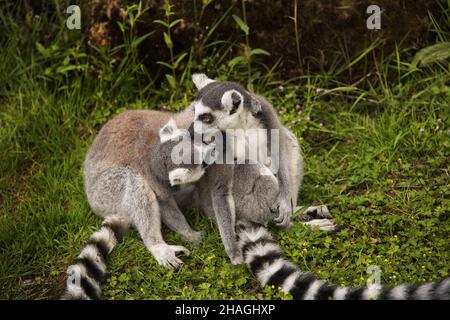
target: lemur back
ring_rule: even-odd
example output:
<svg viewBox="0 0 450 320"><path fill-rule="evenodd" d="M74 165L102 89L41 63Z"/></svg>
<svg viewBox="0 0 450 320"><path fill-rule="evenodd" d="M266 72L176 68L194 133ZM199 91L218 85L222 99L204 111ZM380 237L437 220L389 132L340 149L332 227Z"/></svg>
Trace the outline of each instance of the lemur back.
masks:
<svg viewBox="0 0 450 320"><path fill-rule="evenodd" d="M278 181L266 166L259 164L237 164L234 169L232 190L233 194L235 209L235 226L241 221L249 221L264 225L273 220L274 214L271 210L278 196L279 191ZM207 170L204 177L196 185L198 189L201 209L204 213L214 220L216 220L212 200L210 182L208 178L216 175L215 168L216 165L212 165Z"/></svg>

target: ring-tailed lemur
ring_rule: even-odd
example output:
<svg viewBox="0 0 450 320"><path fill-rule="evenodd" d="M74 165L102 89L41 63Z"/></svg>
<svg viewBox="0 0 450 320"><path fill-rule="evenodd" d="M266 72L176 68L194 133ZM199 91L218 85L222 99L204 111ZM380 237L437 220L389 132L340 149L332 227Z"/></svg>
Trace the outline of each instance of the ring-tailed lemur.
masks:
<svg viewBox="0 0 450 320"><path fill-rule="evenodd" d="M375 286L350 288L326 283L310 272L303 272L295 265L284 257L282 251L270 234L262 225L251 223L241 223L237 232L239 240L239 245L243 252L245 262L249 269L257 278L261 286L269 285L281 288L283 292L290 293L294 299L309 300L369 300L373 299L386 300L426 300L435 299L450 300L450 277L439 281L413 285L403 284L392 287L379 287Z"/></svg>
<svg viewBox="0 0 450 320"><path fill-rule="evenodd" d="M137 229L149 250L163 267L176 267L183 262L175 256L176 252L189 252L184 247L167 245L162 238L160 228L162 220L169 228L178 233L186 240L195 243L201 239L202 233L192 230L176 204L184 199L191 199L192 188L187 187L177 192L168 186L166 173L171 172L168 179L175 184L197 180L203 171L197 166L190 169L176 170L172 163L163 164L167 162L169 153L165 151L166 157L161 160L161 152L156 156L163 143L157 143L159 127L173 116L180 128L187 128L191 123L194 116L192 103L185 111L175 115L166 112L143 110L127 111L115 117L104 126L94 141L86 158L84 167L85 187L89 203L96 214L105 218L104 226L91 237L91 242L81 254L74 268L69 268L70 274L78 270L87 278L89 273L101 280L105 269L104 259L131 224ZM292 197L296 199L303 168L300 151L295 136L285 129L290 172L291 184L293 188ZM173 137L178 130L171 124L161 131L161 135ZM79 293L79 283L71 289L75 298ZM189 181L178 181L186 174L191 177ZM98 284L91 293L100 292ZM98 265L99 272L95 272L95 262ZM123 230L115 234L113 230ZM233 242L235 236L233 223ZM85 287L90 283L84 281ZM94 262L89 265L89 260Z"/></svg>
<svg viewBox="0 0 450 320"><path fill-rule="evenodd" d="M171 119L162 129L147 126L155 121L165 121L170 114L152 111L129 111L119 115L105 125L96 138L85 160L84 168L86 192L90 206L96 214L104 218L103 226L92 235L89 244L83 249L73 265L68 268L68 280L63 299L99 299L101 292L100 285L104 278L106 269L106 258L127 231L131 225L136 228L148 249L160 265L170 268L179 266L182 262L176 255L177 252L190 253L185 247L165 244L161 234L161 220L170 228L188 241L196 243L201 239L202 233L193 231L175 202L176 186L197 182L204 173L203 161L214 145L204 146L193 145L187 131L178 129L175 121ZM175 164L171 156L173 147L181 145L181 150L189 150L189 157L201 159L200 164L188 163Z"/></svg>
<svg viewBox="0 0 450 320"><path fill-rule="evenodd" d="M210 132L232 132L228 129L233 129L236 133L244 131L244 139L240 140L246 145L245 150L249 149L249 145L256 144L258 162L269 167L276 176L279 183L279 192L271 211L277 213L271 219L280 227L290 227L292 212L296 202L303 172L303 160L297 140L281 123L276 114L272 105L262 97L249 93L240 85L234 82L213 80L202 74L195 74L192 81L200 91L193 102L195 116L189 131L193 134L201 134L202 138ZM242 255L237 245L235 230L236 208L232 195L233 165L225 164L218 164L209 169L205 177L209 182L214 217L217 222L224 247L233 264L242 263ZM272 129L278 135L277 148L272 148ZM257 131L256 141L252 140L256 136L249 136L250 129L263 129ZM233 159L237 157L238 149L231 149ZM244 158L250 154L245 151Z"/></svg>
<svg viewBox="0 0 450 320"><path fill-rule="evenodd" d="M290 138L278 117L272 105L264 98L249 92L236 82L212 80L204 74L193 74L193 81L199 92L193 103L195 112L192 131L197 131L204 133L210 130L217 130L224 131L230 129L263 129L267 132L259 131L257 141L250 141L253 137L247 137L245 143L250 144L258 143L258 152L267 152L258 155L258 161L271 168L279 181L280 191L277 202L278 216L273 220L279 227L289 227L293 209L293 202L296 206L297 192L300 184L303 167L303 161L295 136ZM272 130L279 130L279 150L274 150L270 146ZM293 166L298 167L296 177L289 171ZM288 140L295 140L296 150L292 150L292 146ZM278 161L278 167L274 167L273 159Z"/></svg>

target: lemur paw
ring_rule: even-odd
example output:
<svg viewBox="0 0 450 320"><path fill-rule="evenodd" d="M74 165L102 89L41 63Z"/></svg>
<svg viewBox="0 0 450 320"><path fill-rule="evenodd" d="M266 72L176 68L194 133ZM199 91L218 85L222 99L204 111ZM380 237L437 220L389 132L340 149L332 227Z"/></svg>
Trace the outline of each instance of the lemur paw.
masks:
<svg viewBox="0 0 450 320"><path fill-rule="evenodd" d="M315 219L305 222L302 223L305 225L307 225L313 227L318 227L320 230L325 231L333 231L337 229L337 226L335 225L333 220L327 219Z"/></svg>
<svg viewBox="0 0 450 320"><path fill-rule="evenodd" d="M185 240L193 245L198 245L202 241L206 234L206 232L204 231L195 231L184 237L183 236L184 240Z"/></svg>
<svg viewBox="0 0 450 320"><path fill-rule="evenodd" d="M333 219L333 218L329 210L326 205L320 205L318 206L313 206L309 207L301 214L296 218L297 220L305 222L308 221L315 219Z"/></svg>
<svg viewBox="0 0 450 320"><path fill-rule="evenodd" d="M280 200L279 202L278 211L278 216L276 216L273 220L275 226L282 228L288 228L292 225L290 219L291 221L292 213L292 208L288 201L284 200Z"/></svg>
<svg viewBox="0 0 450 320"><path fill-rule="evenodd" d="M189 250L182 246L171 245L163 244L153 245L150 250L153 255L159 264L165 268L171 269L175 269L179 267L184 262L176 256L176 252L181 252L188 256L191 252Z"/></svg>
<svg viewBox="0 0 450 320"><path fill-rule="evenodd" d="M320 230L327 231L334 231L338 229L338 226L335 225L333 218L326 205L322 205L316 206L309 207L295 219L306 225L314 227L318 227Z"/></svg>

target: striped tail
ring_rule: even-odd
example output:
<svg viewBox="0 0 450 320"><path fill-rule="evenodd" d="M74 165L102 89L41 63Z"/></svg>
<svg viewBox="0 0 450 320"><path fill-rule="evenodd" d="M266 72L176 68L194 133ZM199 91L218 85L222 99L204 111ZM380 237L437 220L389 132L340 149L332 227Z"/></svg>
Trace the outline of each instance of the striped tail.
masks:
<svg viewBox="0 0 450 320"><path fill-rule="evenodd" d="M337 285L330 285L319 279L313 274L309 272L303 272L291 262L284 257L282 251L268 231L261 225L252 224L238 227L239 246L242 250L245 262L252 273L256 275L257 279L262 287L266 285L281 287L282 291L291 294L294 299L305 300L370 300L374 299L385 300L450 300L450 277L444 279L437 282L431 282L419 285L409 285L403 284L398 286L378 288L374 286L368 287L341 287Z"/></svg>
<svg viewBox="0 0 450 320"><path fill-rule="evenodd" d="M101 298L101 283L105 281L106 267L106 261L107 257L118 243L120 242L129 229L129 224L125 221L117 216L110 215L105 218L100 229L93 233L88 244L84 248L71 266L67 270L68 279L67 279L65 292L60 298L64 300L88 300Z"/></svg>

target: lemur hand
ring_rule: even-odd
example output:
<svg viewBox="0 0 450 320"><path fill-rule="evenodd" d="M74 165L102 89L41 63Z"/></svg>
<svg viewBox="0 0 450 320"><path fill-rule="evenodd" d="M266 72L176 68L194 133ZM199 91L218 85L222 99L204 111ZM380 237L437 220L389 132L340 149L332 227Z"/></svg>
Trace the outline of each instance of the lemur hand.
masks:
<svg viewBox="0 0 450 320"><path fill-rule="evenodd" d="M277 227L283 228L285 229L289 228L293 225L291 221L292 214L292 210L291 201L285 197L280 196L278 199L278 216L276 216L273 220L273 221Z"/></svg>

